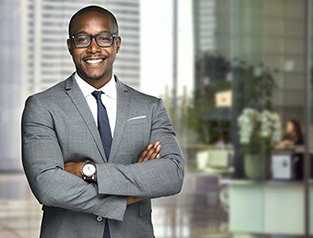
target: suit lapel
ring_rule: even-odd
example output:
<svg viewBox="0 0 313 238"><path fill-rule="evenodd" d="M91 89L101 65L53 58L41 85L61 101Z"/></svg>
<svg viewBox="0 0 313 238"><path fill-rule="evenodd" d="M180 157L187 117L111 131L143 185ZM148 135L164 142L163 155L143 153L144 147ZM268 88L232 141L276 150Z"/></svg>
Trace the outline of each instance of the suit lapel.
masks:
<svg viewBox="0 0 313 238"><path fill-rule="evenodd" d="M123 135L129 109L130 95L129 95L127 87L121 83L118 79L116 79L117 97L117 113L115 129L111 149L109 162L113 162L115 159L117 151L121 141Z"/></svg>
<svg viewBox="0 0 313 238"><path fill-rule="evenodd" d="M95 122L89 107L73 75L65 81L65 88L68 95L71 99L71 100L76 107L93 137L96 144L104 161L107 161L104 151L100 136Z"/></svg>

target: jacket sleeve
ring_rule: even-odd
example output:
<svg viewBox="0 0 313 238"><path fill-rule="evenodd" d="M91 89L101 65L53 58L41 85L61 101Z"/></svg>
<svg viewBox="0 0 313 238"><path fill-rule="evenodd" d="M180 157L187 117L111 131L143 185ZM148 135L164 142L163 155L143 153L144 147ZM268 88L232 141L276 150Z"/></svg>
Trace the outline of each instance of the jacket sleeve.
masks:
<svg viewBox="0 0 313 238"><path fill-rule="evenodd" d="M184 172L184 163L182 151L178 143L168 114L161 99L158 99L156 105L154 105L151 128L150 144L160 140L162 146L160 154L160 159L127 165L106 163L108 164L97 164L99 193L101 194L123 196L131 196L143 198L154 198L172 195L179 193L183 184Z"/></svg>
<svg viewBox="0 0 313 238"><path fill-rule="evenodd" d="M22 161L25 172L32 191L40 203L47 206L58 207L81 212L89 213L102 216L111 219L122 220L126 210L127 202L125 197L119 196L103 196L99 195L97 185L85 182L80 178L65 171L64 168L64 161L61 148L58 142L58 136L54 127L53 118L50 114L36 97L32 96L26 102L22 118Z"/></svg>

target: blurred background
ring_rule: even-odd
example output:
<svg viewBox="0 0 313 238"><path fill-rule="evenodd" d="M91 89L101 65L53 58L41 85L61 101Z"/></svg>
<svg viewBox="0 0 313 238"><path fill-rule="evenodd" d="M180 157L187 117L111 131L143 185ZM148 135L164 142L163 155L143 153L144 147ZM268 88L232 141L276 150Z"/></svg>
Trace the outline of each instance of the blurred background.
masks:
<svg viewBox="0 0 313 238"><path fill-rule="evenodd" d="M29 238L38 237L42 209L29 190L21 165L20 144L20 121L25 99L30 95L45 89L64 79L75 70L66 46L68 21L74 12L89 4L100 5L112 11L118 19L122 40L122 48L115 64L115 72L122 81L139 90L163 98L169 111L186 159L186 176L181 194L173 197L156 199L153 203L153 216L156 238L193 237L309 237L313 232L313 185L311 161L313 145L312 138L313 127L312 84L312 26L313 2L308 0L120 0L0 0L0 74L0 133L0 237Z"/></svg>

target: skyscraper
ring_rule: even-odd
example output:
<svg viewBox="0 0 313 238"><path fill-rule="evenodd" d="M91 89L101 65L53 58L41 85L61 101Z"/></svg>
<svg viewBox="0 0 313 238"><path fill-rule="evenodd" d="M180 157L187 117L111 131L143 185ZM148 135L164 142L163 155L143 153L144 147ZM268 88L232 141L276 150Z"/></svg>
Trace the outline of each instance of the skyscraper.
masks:
<svg viewBox="0 0 313 238"><path fill-rule="evenodd" d="M194 24L195 38L194 36L195 42L195 47L196 55L200 54L207 51L211 51L215 49L216 44L215 43L215 32L216 24L215 9L216 5L215 0L193 0L194 20Z"/></svg>
<svg viewBox="0 0 313 238"><path fill-rule="evenodd" d="M19 128L20 120L20 105L22 101L21 69L22 65L22 56L21 52L22 48L21 21L21 15L20 0L13 0L11 1L0 1L0 15L2 20L0 22L0 30L1 34L0 41L0 70L1 74L0 81L0 87L1 91L0 96L0 131L1 135L0 144L0 170L7 169L14 170L12 169L20 168L20 148L19 144L20 138Z"/></svg>

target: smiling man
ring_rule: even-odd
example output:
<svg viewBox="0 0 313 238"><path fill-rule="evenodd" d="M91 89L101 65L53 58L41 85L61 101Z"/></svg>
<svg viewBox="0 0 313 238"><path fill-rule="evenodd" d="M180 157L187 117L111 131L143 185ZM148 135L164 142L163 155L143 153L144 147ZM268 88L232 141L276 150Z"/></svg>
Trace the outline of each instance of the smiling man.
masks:
<svg viewBox="0 0 313 238"><path fill-rule="evenodd" d="M119 51L121 43L121 38L118 34L118 26L115 17L109 12L105 12L106 16L104 18L104 12L99 9L91 12L82 11L73 16L69 24L69 34L70 38L67 42L68 48L75 64L77 73L83 80L97 88L104 86L108 82L109 82L112 76L113 64L116 58L116 55ZM88 15L88 20L81 20Z"/></svg>
<svg viewBox="0 0 313 238"><path fill-rule="evenodd" d="M121 45L117 22L112 13L98 6L90 6L77 11L70 20L67 45L77 71L65 80L45 91L34 95L27 99L22 119L22 157L24 169L31 188L38 201L43 205L43 216L41 230L41 238L125 238L154 237L151 219L151 199L176 194L181 190L184 174L184 163L181 149L176 139L169 116L161 99L143 94L122 83L113 73L113 65Z"/></svg>

